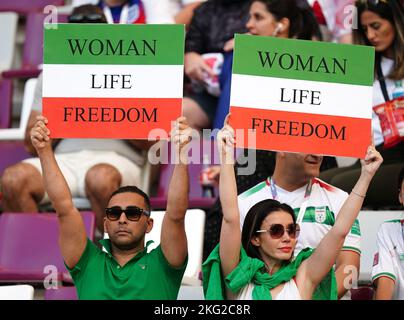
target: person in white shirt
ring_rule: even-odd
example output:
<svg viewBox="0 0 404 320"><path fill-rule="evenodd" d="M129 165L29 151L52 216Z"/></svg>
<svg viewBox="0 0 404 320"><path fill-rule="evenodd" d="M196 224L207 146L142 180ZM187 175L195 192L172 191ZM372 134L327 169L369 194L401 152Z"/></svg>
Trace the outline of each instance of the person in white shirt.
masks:
<svg viewBox="0 0 404 320"><path fill-rule="evenodd" d="M397 300L404 300L404 220L391 220L383 223L380 227L377 237L377 243L378 251L375 255L372 271L372 281L376 289L375 300L388 300L392 299ZM399 200L402 205L404 205L404 167L402 167L399 177L398 183L399 191Z"/></svg>
<svg viewBox="0 0 404 320"><path fill-rule="evenodd" d="M359 19L358 28L353 30L354 44L373 46L376 52L375 67L375 80L373 86L373 107L377 106L393 99L393 91L398 83L404 87L404 7L401 1L373 0L362 0L356 2L357 15ZM374 178L369 188L368 196L363 205L374 208L399 206L396 200L394 186L390 183L398 174L404 159L404 142L401 136L401 141L394 145L388 145L385 140L378 115L372 111L372 125L374 144L383 157L384 162ZM351 189L360 173L360 165L358 161L352 166L328 170L322 173L320 178L346 191ZM404 101L397 102L397 106L403 108ZM389 130L385 130L386 138ZM399 124L397 124L398 130L401 130Z"/></svg>
<svg viewBox="0 0 404 320"><path fill-rule="evenodd" d="M147 23L172 23L189 25L192 19L194 10L202 3L207 0L142 0L145 7Z"/></svg>

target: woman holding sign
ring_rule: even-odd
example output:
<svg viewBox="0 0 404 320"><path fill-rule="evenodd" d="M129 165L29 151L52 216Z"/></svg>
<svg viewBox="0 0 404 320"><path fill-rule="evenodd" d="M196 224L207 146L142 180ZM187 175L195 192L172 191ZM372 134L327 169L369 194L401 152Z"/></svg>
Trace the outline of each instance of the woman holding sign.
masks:
<svg viewBox="0 0 404 320"><path fill-rule="evenodd" d="M382 0L378 1L370 0L358 0L356 4L358 15L358 29L353 29L354 43L364 45L373 46L376 52L375 71L375 80L373 86L373 106L372 121L373 137L377 150L383 155L384 163L370 186L368 196L363 205L375 207L398 205L395 195L395 190L391 183L399 173L401 165L404 160L404 8L402 2L397 0L393 1ZM360 173L360 165L358 160L353 166L330 170L321 174L320 178L346 191L351 189Z"/></svg>
<svg viewBox="0 0 404 320"><path fill-rule="evenodd" d="M362 173L354 188L342 207L334 225L315 250L305 248L295 258L293 254L300 228L296 221L294 211L290 206L271 199L260 201L250 209L240 233L240 215L237 199L237 189L233 167L234 141L234 131L226 121L225 127L218 133L218 144L221 162L220 189L220 197L223 207L223 216L220 243L213 251L203 266L204 291L207 299L222 299L261 300L265 299L286 300L312 299L313 295L322 294L325 299L337 299L336 285L332 267L340 251L344 241L359 213L363 200L370 182L383 160L373 146L369 147L362 165ZM324 279L329 281L327 291L318 292L327 286L318 286ZM221 274L224 278L225 288L222 287Z"/></svg>
<svg viewBox="0 0 404 320"><path fill-rule="evenodd" d="M281 1L273 0L256 0L251 2L249 10L249 19L246 26L250 34L261 36L271 36L307 40L316 39L320 39L321 35L319 26L310 6L308 4L306 0L297 1L293 0L285 0ZM222 69L222 73L220 77L221 95L218 103L213 128L222 129L224 118L229 113L231 79L234 43L234 38L225 45L224 50L227 51ZM262 150L257 150L257 169L253 175L237 175L237 184L239 192L243 192L256 185L267 177L272 175L275 165L275 153L270 151ZM209 236L206 240L205 247L206 252L210 252L214 248L218 241L218 233L220 233L221 206L218 200L207 216L207 228ZM336 166L336 162L334 157L324 157L320 170L325 170ZM236 167L244 166L246 163L237 163ZM215 170L217 176L221 170ZM211 181L216 178L212 175ZM212 234L217 235L216 239Z"/></svg>

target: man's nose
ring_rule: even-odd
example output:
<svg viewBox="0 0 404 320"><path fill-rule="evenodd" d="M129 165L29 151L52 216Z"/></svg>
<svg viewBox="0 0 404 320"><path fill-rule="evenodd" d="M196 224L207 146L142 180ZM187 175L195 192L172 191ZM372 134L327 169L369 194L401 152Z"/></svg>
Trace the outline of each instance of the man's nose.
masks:
<svg viewBox="0 0 404 320"><path fill-rule="evenodd" d="M119 221L120 225L121 224L127 223L127 218L125 212L122 212L118 221Z"/></svg>

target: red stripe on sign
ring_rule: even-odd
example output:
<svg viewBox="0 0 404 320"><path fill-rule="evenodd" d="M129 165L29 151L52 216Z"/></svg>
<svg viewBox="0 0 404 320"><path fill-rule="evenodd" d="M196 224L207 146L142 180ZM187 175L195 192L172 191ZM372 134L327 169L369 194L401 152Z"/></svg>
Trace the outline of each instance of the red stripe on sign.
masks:
<svg viewBox="0 0 404 320"><path fill-rule="evenodd" d="M236 134L236 141L237 147L246 147L259 149L320 154L361 158L365 156L367 148L371 140L371 120L369 119L335 116L301 113L235 107L231 107L231 113L230 124L235 129L244 129L243 134ZM255 129L253 136L248 137L248 129ZM254 135L256 141L254 146Z"/></svg>
<svg viewBox="0 0 404 320"><path fill-rule="evenodd" d="M130 139L147 139L151 130L156 129L160 129L168 133L171 131L171 121L175 121L182 114L182 98L106 98L43 98L43 112L45 117L49 119L48 128L50 129L52 138L107 138Z"/></svg>

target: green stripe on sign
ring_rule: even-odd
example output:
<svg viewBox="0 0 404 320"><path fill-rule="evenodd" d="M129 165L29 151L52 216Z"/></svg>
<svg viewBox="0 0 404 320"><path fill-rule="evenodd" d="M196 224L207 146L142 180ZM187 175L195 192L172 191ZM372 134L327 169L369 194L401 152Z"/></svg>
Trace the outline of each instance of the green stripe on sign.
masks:
<svg viewBox="0 0 404 320"><path fill-rule="evenodd" d="M353 45L348 45L304 40L286 39L271 37L244 35L237 34L235 38L235 44L233 68L233 74L239 74L314 81L372 86L374 79L374 64L375 52L373 47Z"/></svg>
<svg viewBox="0 0 404 320"><path fill-rule="evenodd" d="M140 25L108 24L58 24L55 29L44 27L44 64L108 64L131 65L182 65L184 58L184 43L185 31L183 25Z"/></svg>

